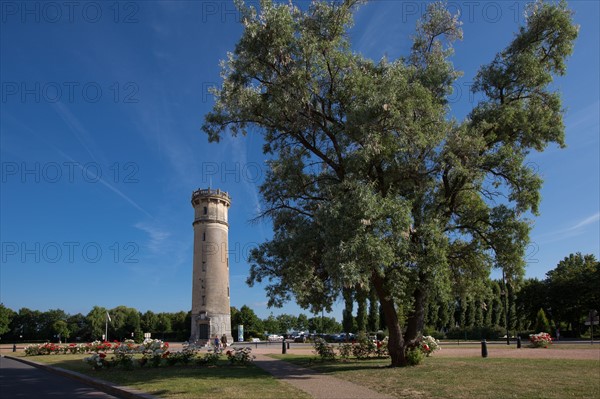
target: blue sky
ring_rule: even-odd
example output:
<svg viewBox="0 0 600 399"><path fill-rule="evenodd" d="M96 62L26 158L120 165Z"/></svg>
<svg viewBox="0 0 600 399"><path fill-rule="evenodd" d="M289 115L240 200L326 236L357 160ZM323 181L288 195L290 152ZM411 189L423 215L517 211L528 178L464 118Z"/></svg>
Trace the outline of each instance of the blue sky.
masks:
<svg viewBox="0 0 600 399"><path fill-rule="evenodd" d="M259 206L258 187L265 173L261 137L227 138L218 144L209 144L200 127L213 102L207 88L219 83L219 63L234 46L241 33L238 14L230 1L19 2L2 0L0 12L1 79L1 226L0 301L10 308L63 309L70 313L87 313L94 304L111 308L122 304L144 311L187 311L191 306L192 241L191 191L211 185L231 193L230 220L231 305L238 307L248 304L261 316L302 311L293 303L281 309L267 309L263 287L249 288L245 283L249 268L246 259L250 249L271 236L270 223L250 224ZM577 23L581 25L580 36L568 65L568 76L557 79L554 86L564 94L567 149L553 147L529 157L545 179L540 216L536 218L527 255L527 277L541 277L567 255L577 251L599 255L600 180L599 129L599 3L595 1L571 1ZM461 120L476 101L467 92L478 67L506 45L523 20L524 1L449 2L452 9L461 11L465 40L456 44L455 66L464 72L453 98L453 115ZM426 7L423 1L375 1L358 10L351 34L354 50L374 59L407 54L416 19ZM331 315L341 320L341 303Z"/></svg>

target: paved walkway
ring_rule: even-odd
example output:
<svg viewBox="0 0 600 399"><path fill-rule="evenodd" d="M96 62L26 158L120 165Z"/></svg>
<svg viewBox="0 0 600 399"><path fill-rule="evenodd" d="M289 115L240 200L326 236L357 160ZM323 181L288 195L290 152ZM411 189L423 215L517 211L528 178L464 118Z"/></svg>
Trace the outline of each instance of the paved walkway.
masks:
<svg viewBox="0 0 600 399"><path fill-rule="evenodd" d="M254 364L268 372L277 378L307 393L316 399L391 399L392 397L358 385L354 383L323 374L309 369L300 367L287 362L271 358L263 354L256 354L256 358Z"/></svg>
<svg viewBox="0 0 600 399"><path fill-rule="evenodd" d="M103 399L115 398L115 396L110 395L95 389L81 382L77 381L7 358L0 357L0 398L41 398L74 399L86 398Z"/></svg>

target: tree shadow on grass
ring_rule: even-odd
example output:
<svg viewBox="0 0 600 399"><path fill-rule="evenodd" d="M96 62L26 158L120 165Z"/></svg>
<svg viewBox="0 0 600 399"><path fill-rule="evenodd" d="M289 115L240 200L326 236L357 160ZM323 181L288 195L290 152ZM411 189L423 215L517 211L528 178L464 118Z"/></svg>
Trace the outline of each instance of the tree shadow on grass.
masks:
<svg viewBox="0 0 600 399"><path fill-rule="evenodd" d="M310 397L300 390L279 381L270 374L253 364L245 366L237 365L232 365L226 360L219 361L216 366L183 365L167 366L163 365L156 368L146 366L142 368L136 363L133 369L128 370L118 366L106 369L94 370L90 365L83 362L83 356L74 358L42 357L26 357L31 361L53 367L79 373L104 382L108 384L133 388L158 396L174 397L178 396L194 397L259 398L263 399L285 397L289 399Z"/></svg>
<svg viewBox="0 0 600 399"><path fill-rule="evenodd" d="M297 366L306 368L324 374L330 374L348 371L348 372L366 370L383 370L389 368L387 361L385 363L377 359L354 360L344 361L326 361L314 360L314 358L307 358L305 359L280 359L280 360L289 362Z"/></svg>

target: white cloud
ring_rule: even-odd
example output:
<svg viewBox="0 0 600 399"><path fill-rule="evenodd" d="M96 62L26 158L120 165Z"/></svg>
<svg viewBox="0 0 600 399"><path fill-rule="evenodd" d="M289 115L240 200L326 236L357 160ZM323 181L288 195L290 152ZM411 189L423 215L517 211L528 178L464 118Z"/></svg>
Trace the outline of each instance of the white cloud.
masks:
<svg viewBox="0 0 600 399"><path fill-rule="evenodd" d="M567 229L567 231L573 231L578 230L590 224L592 224L599 221L600 219L600 212L598 212L586 218L578 223Z"/></svg>
<svg viewBox="0 0 600 399"><path fill-rule="evenodd" d="M145 232L149 235L149 241L148 246L151 251L155 253L164 253L169 246L169 242L168 240L171 235L171 233L158 227L152 226L147 223L139 222L134 225L136 228Z"/></svg>
<svg viewBox="0 0 600 399"><path fill-rule="evenodd" d="M548 239L542 242L547 243L558 241L566 238L575 236L579 235L583 233L585 227L591 224L597 223L600 219L600 212L596 212L596 213L585 218L576 223L571 226L562 229L537 236L538 239L544 237L548 237Z"/></svg>

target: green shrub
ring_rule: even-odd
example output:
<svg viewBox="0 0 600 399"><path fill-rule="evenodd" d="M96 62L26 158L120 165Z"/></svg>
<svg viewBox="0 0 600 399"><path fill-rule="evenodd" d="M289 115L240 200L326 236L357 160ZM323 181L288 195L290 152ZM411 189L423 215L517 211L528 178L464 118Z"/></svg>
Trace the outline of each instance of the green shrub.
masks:
<svg viewBox="0 0 600 399"><path fill-rule="evenodd" d="M426 336L431 336L436 339L440 340L446 338L446 335L443 333L430 326L426 326L423 330L423 335Z"/></svg>
<svg viewBox="0 0 600 399"><path fill-rule="evenodd" d="M320 337L316 337L314 343L315 352L321 357L321 360L335 360L335 352L332 345L327 343L324 339Z"/></svg>
<svg viewBox="0 0 600 399"><path fill-rule="evenodd" d="M352 353L353 345L349 343L343 343L338 346L338 350L341 358L346 359L348 359Z"/></svg>
<svg viewBox="0 0 600 399"><path fill-rule="evenodd" d="M550 323L549 322L544 311L541 307L538 312L537 311L535 330L536 333L551 331Z"/></svg>
<svg viewBox="0 0 600 399"><path fill-rule="evenodd" d="M358 359L366 359L375 354L376 349L376 345L364 334L359 334L359 338L357 343L353 345L352 350L354 356Z"/></svg>
<svg viewBox="0 0 600 399"><path fill-rule="evenodd" d="M407 362L409 366L415 366L421 363L425 357L425 354L420 350L421 349L417 347L415 348L410 348L406 350L406 356Z"/></svg>
<svg viewBox="0 0 600 399"><path fill-rule="evenodd" d="M500 338L506 334L506 330L502 327L498 326L487 326L483 327L470 327L465 329L459 328L453 328L449 330L446 334L446 339L458 340L462 340L466 339L471 340L481 340L479 339L495 340Z"/></svg>
<svg viewBox="0 0 600 399"><path fill-rule="evenodd" d="M249 346L244 348L234 348L226 351L226 355L231 365L248 365L257 357L251 354L252 349Z"/></svg>
<svg viewBox="0 0 600 399"><path fill-rule="evenodd" d="M200 366L207 366L216 365L219 360L220 360L221 356L221 351L219 350L213 350L215 351L210 351L203 356L196 359L196 364Z"/></svg>

